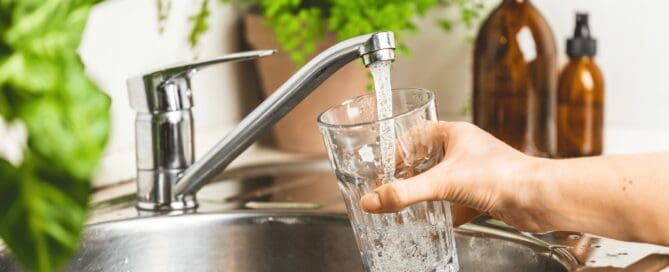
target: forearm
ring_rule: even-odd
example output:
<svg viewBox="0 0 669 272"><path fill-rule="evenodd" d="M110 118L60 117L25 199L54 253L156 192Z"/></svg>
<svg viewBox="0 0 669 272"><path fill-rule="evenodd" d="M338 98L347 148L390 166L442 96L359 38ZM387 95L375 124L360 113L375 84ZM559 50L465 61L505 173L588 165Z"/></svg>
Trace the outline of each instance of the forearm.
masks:
<svg viewBox="0 0 669 272"><path fill-rule="evenodd" d="M665 244L669 245L669 172L669 153L655 153L657 154L610 156L557 160L538 159L533 182L537 184L536 201L537 208L545 212L547 223L551 229L586 232L619 239Z"/></svg>

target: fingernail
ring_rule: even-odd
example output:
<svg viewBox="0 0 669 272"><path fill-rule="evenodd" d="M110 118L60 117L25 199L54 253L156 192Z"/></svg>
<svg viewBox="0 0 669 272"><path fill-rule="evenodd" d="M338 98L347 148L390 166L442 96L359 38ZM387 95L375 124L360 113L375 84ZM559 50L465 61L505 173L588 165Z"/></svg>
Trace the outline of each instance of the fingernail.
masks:
<svg viewBox="0 0 669 272"><path fill-rule="evenodd" d="M381 207L381 202L378 193L374 192L367 194L361 198L361 202L362 208L368 211L372 211L379 210Z"/></svg>

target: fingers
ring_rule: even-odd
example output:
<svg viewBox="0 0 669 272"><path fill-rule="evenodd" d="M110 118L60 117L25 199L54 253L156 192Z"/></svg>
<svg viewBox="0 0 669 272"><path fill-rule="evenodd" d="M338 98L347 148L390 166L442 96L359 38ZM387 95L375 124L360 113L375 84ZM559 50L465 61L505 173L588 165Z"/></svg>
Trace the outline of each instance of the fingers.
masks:
<svg viewBox="0 0 669 272"><path fill-rule="evenodd" d="M373 193L368 194L361 198L360 203L363 209L369 212L395 212L415 203L428 200L440 200L439 183L444 178L438 173L437 166L417 176L412 177L405 180L395 182L381 186L375 189ZM402 151L395 153L399 155L396 162L405 165L397 167L408 168L415 167L413 162L414 158L420 158L422 161L430 153L435 152L434 148L444 148L448 135L446 133L451 123L447 122L426 122L425 124L412 128L410 132L406 135L398 140L397 149ZM413 175L413 171L406 171L409 176Z"/></svg>
<svg viewBox="0 0 669 272"><path fill-rule="evenodd" d="M409 178L417 174L416 168L425 161L425 158L432 158L436 156L441 157L444 151L447 137L445 132L446 122L426 121L415 125L400 137L396 139L396 169L402 169L401 174L397 177L404 178Z"/></svg>
<svg viewBox="0 0 669 272"><path fill-rule="evenodd" d="M399 181L381 186L374 191L362 197L360 203L363 210L374 213L387 212L397 212L408 206L422 201L435 200L441 200L435 190L431 186L423 181L422 185L420 181L412 183L409 179L404 181ZM458 226L469 222L483 213L471 208L459 205L451 205L451 210L454 226Z"/></svg>
<svg viewBox="0 0 669 272"><path fill-rule="evenodd" d="M429 200L439 200L439 191L436 184L433 180L437 174L435 167L422 174L405 180L398 181L380 186L370 193L362 197L360 201L360 205L365 211L377 213L382 212L394 212L402 210L403 208L418 202Z"/></svg>
<svg viewBox="0 0 669 272"><path fill-rule="evenodd" d="M399 211L410 205L421 201L434 200L440 200L435 197L435 194L424 190L417 190L418 187L407 184L406 181L400 181L379 187L378 189L362 197L360 203L363 210L374 213L387 212L394 212ZM458 226L467 223L484 213L471 208L459 205L451 205L451 210L454 226ZM404 189L404 193L399 191Z"/></svg>

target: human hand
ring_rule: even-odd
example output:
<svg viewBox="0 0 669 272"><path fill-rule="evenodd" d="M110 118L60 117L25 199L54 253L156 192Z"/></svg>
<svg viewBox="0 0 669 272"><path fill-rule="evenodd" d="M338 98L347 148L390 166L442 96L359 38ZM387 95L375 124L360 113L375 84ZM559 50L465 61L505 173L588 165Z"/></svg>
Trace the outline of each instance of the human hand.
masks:
<svg viewBox="0 0 669 272"><path fill-rule="evenodd" d="M542 221L542 213L534 209L536 184L533 180L522 176L527 175L537 159L525 155L505 144L472 124L461 122L436 122L429 125L420 132L422 138L426 137L443 143L445 153L442 161L425 172L407 179L383 185L361 198L361 207L368 212L395 212L415 203L430 200L447 200L454 204L453 210L454 224L461 224L477 216L481 212L486 213L516 227L521 230L532 231L544 231L549 225Z"/></svg>

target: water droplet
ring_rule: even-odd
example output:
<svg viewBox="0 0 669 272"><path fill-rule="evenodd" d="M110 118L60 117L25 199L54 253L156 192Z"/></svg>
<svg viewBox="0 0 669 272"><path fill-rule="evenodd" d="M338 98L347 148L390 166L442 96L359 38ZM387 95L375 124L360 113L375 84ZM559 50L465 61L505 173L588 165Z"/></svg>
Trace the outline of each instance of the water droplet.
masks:
<svg viewBox="0 0 669 272"><path fill-rule="evenodd" d="M571 235L569 235L568 238L570 239L577 240L581 238L581 235L573 234Z"/></svg>

